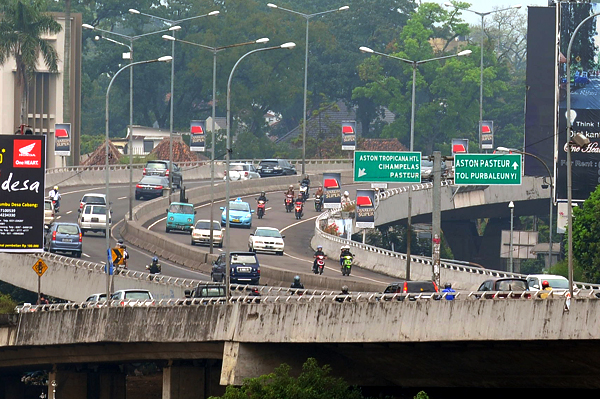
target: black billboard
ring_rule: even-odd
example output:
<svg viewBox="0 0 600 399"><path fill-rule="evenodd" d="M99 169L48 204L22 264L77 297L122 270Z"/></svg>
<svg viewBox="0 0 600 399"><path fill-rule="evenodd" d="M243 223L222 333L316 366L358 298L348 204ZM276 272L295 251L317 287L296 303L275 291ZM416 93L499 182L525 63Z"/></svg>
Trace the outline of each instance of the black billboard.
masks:
<svg viewBox="0 0 600 399"><path fill-rule="evenodd" d="M324 208L341 208L341 173L324 173L323 176L324 198Z"/></svg>
<svg viewBox="0 0 600 399"><path fill-rule="evenodd" d="M46 136L22 136L0 135L0 252L43 252L44 217L45 166L46 156Z"/></svg>
<svg viewBox="0 0 600 399"><path fill-rule="evenodd" d="M375 228L374 220L375 206L375 191L366 189L359 189L355 192L357 193L356 204L356 227L361 228Z"/></svg>

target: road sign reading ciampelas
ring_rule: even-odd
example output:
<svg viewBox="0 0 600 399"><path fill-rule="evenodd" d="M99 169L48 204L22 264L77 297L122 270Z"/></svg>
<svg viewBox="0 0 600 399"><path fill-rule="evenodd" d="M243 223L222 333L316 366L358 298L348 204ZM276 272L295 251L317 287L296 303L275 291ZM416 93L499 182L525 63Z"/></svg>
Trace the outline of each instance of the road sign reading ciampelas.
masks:
<svg viewBox="0 0 600 399"><path fill-rule="evenodd" d="M419 183L421 180L421 152L395 152L373 151L355 151L354 156L354 180L358 182Z"/></svg>
<svg viewBox="0 0 600 399"><path fill-rule="evenodd" d="M520 185L522 180L521 166L522 164L522 154L455 154L455 185Z"/></svg>

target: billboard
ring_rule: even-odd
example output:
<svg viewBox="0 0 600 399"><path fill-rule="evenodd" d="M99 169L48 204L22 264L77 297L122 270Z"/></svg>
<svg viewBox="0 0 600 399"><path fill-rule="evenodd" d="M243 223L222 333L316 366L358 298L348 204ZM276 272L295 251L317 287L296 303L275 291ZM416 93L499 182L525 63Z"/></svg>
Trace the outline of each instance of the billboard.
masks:
<svg viewBox="0 0 600 399"><path fill-rule="evenodd" d="M558 128L555 141L556 200L568 198L566 182L567 176L566 159L568 146L567 117L571 123L571 137L579 132L590 139L590 144L584 147L572 146L572 198L576 201L585 201L600 182L600 87L599 68L597 62L600 44L600 18L593 17L582 25L573 38L574 30L584 19L600 11L600 3L560 3L559 53L558 66L558 79L554 80L558 85ZM569 60L567 58L569 41L574 38ZM570 109L567 109L567 94L570 90ZM570 76L567 76L567 62L570 67Z"/></svg>
<svg viewBox="0 0 600 399"><path fill-rule="evenodd" d="M0 135L0 252L43 252L44 216L44 200L46 149L46 135L36 136L31 135L23 136Z"/></svg>
<svg viewBox="0 0 600 399"><path fill-rule="evenodd" d="M479 125L480 143L480 149L485 150L494 149L494 140L493 121L480 121Z"/></svg>
<svg viewBox="0 0 600 399"><path fill-rule="evenodd" d="M55 124L55 155L60 156L71 156L71 123L63 123L61 124Z"/></svg>
<svg viewBox="0 0 600 399"><path fill-rule="evenodd" d="M467 139L452 139L452 154L453 156L458 153L468 153L469 144L469 140Z"/></svg>
<svg viewBox="0 0 600 399"><path fill-rule="evenodd" d="M356 150L356 121L342 121L342 150Z"/></svg>
<svg viewBox="0 0 600 399"><path fill-rule="evenodd" d="M341 173L323 173L324 200L324 208L341 208Z"/></svg>
<svg viewBox="0 0 600 399"><path fill-rule="evenodd" d="M191 121L190 134L190 150L197 152L205 152L205 137L206 139L205 133L206 129L205 128L205 121L195 120L197 121Z"/></svg>
<svg viewBox="0 0 600 399"><path fill-rule="evenodd" d="M368 228L370 229L375 228L374 218L375 206L375 191L366 189L357 189L356 208L356 227L361 228Z"/></svg>

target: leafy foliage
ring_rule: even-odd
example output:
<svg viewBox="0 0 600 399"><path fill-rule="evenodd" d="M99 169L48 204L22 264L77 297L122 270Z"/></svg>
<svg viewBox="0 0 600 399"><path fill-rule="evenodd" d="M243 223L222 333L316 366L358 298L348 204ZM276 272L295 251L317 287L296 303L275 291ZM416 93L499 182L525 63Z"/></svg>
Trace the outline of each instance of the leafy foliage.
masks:
<svg viewBox="0 0 600 399"><path fill-rule="evenodd" d="M14 313L14 310L17 304L8 294L0 294L0 314L7 314Z"/></svg>
<svg viewBox="0 0 600 399"><path fill-rule="evenodd" d="M600 242L598 238L600 235L600 185L580 207L575 207L573 211L573 255L577 262L582 268L585 281L596 283L600 283Z"/></svg>
<svg viewBox="0 0 600 399"><path fill-rule="evenodd" d="M289 365L283 364L277 368L273 373L259 377L245 380L241 387L228 386L224 395L219 398L223 399L274 399L278 398L295 399L360 399L364 396L356 389L349 386L343 379L330 376L331 368L327 365L320 367L314 358L310 358L303 364L302 373L296 378L290 376L291 369Z"/></svg>

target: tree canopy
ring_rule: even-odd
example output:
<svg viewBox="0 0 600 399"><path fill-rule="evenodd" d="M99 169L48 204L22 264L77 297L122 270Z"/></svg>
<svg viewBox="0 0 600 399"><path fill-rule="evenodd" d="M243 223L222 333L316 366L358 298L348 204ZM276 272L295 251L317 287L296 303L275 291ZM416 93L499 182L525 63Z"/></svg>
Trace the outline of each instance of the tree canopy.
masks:
<svg viewBox="0 0 600 399"><path fill-rule="evenodd" d="M574 258L582 269L585 281L593 283L600 283L600 242L598 238L600 235L600 186L599 186L580 207L575 207L573 211L573 254Z"/></svg>

